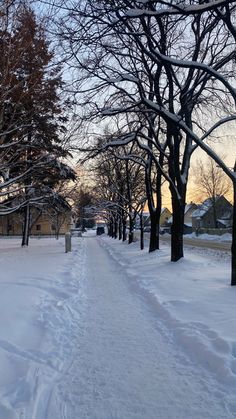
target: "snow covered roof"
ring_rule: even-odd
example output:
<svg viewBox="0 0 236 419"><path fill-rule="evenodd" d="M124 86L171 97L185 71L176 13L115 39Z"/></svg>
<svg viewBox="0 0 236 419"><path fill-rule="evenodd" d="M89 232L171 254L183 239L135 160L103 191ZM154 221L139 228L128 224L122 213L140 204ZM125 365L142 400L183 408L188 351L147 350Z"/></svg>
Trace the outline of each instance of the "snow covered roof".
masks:
<svg viewBox="0 0 236 419"><path fill-rule="evenodd" d="M221 217L222 220L231 220L233 215L233 207L230 209L225 211L223 215Z"/></svg>
<svg viewBox="0 0 236 419"><path fill-rule="evenodd" d="M201 218L207 211L203 209L199 208L197 209L192 213L192 217L195 218L199 217Z"/></svg>
<svg viewBox="0 0 236 419"><path fill-rule="evenodd" d="M192 227L192 223L189 222L189 223L184 222L184 225L188 227Z"/></svg>
<svg viewBox="0 0 236 419"><path fill-rule="evenodd" d="M230 225L230 220L222 219L217 219L217 222L227 227L231 226Z"/></svg>
<svg viewBox="0 0 236 419"><path fill-rule="evenodd" d="M163 207L161 210L161 214L162 213L167 210L168 211L169 211L167 207ZM150 214L149 211L143 211L143 214L148 215Z"/></svg>
<svg viewBox="0 0 236 419"><path fill-rule="evenodd" d="M185 209L185 215L191 207L191 204L186 204Z"/></svg>
<svg viewBox="0 0 236 419"><path fill-rule="evenodd" d="M161 214L165 212L166 211L170 211L165 207L164 206L161 210Z"/></svg>
<svg viewBox="0 0 236 419"><path fill-rule="evenodd" d="M207 198L192 214L192 216L193 218L200 217L200 218L205 215L212 206L212 200L211 198ZM220 199L218 198L220 197L216 197L216 200Z"/></svg>
<svg viewBox="0 0 236 419"><path fill-rule="evenodd" d="M196 208L196 204L192 202L190 203L185 205L185 214L190 210Z"/></svg>
<svg viewBox="0 0 236 419"><path fill-rule="evenodd" d="M207 198L192 214L192 217L195 218L200 218L204 216L213 205L212 199L211 198ZM215 198L215 202L216 202L220 199L225 197L222 196L218 196ZM222 216L222 218L226 218L228 217ZM225 212L230 212L230 210L228 210ZM226 201L227 203L227 200Z"/></svg>

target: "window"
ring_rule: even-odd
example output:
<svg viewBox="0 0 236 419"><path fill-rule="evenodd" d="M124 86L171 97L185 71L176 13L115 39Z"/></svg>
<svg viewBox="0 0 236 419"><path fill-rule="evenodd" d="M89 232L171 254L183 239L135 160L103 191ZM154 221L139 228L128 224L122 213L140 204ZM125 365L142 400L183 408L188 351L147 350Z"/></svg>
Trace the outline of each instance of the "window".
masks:
<svg viewBox="0 0 236 419"><path fill-rule="evenodd" d="M41 226L42 225L38 224L36 226L36 231L40 231L41 230Z"/></svg>

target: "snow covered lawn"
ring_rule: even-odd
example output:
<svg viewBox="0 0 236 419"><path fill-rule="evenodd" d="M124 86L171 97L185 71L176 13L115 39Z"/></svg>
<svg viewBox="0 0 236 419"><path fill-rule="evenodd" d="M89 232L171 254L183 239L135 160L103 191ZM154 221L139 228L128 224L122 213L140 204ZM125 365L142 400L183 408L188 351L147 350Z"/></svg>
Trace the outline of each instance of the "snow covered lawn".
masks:
<svg viewBox="0 0 236 419"><path fill-rule="evenodd" d="M184 345L184 349L193 358L214 372L220 380L236 381L234 370L236 366L236 312L235 308L236 298L236 288L230 286L230 254L226 252L195 248L185 249L185 257L176 263L170 262L170 249L168 245L162 244L162 248L157 252L150 254L146 250L140 251L137 243L128 246L114 240L110 242L108 238L104 238L103 243L109 252L124 269L129 279L138 285L151 304L155 304L155 309L158 315L163 321L168 329L172 330L176 340Z"/></svg>
<svg viewBox="0 0 236 419"><path fill-rule="evenodd" d="M73 351L74 320L71 306L74 298L78 298L78 282L83 273L83 261L81 261L82 254L77 257L78 249L74 249L73 254L64 254L64 240L49 239L31 239L29 248L21 248L19 239L0 239L0 246L0 372L0 419L17 418L46 418L43 413L49 391L50 383L65 369ZM47 386L47 395L42 394ZM78 270L77 262L80 266Z"/></svg>
<svg viewBox="0 0 236 419"><path fill-rule="evenodd" d="M19 239L0 239L0 419L186 419L220 419L236 417L236 288L230 287L230 257L226 253L192 248L186 251L185 259L175 263L169 262L169 246L165 244L160 251L149 255L147 250L140 251L137 243L128 245L104 236L95 237L89 235L72 239L72 253L64 254L64 239L32 239L29 248L21 248Z"/></svg>

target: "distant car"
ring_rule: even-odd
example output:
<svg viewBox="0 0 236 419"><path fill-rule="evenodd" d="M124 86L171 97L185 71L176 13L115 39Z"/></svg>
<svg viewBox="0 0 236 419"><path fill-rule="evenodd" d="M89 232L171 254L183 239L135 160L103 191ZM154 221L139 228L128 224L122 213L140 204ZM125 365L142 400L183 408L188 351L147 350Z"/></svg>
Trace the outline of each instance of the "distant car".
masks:
<svg viewBox="0 0 236 419"><path fill-rule="evenodd" d="M97 226L96 233L97 235L101 235L105 233L105 229L104 226Z"/></svg>

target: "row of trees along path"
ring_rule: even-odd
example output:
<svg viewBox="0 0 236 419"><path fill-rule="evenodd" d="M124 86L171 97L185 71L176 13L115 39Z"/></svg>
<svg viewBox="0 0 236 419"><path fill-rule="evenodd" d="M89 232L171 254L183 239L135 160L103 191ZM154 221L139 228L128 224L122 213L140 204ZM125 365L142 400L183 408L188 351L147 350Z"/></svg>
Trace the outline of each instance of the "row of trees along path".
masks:
<svg viewBox="0 0 236 419"><path fill-rule="evenodd" d="M77 76L74 82L74 92L78 99L78 106L83 107L84 133L81 127L81 148L88 158L97 158L102 154L115 161L128 162L131 171L131 162L136 164L143 175L144 194L147 198L151 220L151 251L158 248L159 220L161 205L161 187L164 180L168 182L171 194L173 218L171 240L171 261L178 261L183 255L183 230L186 195L191 157L197 148L204 150L222 169L233 183L235 199L236 172L222 160L207 141L235 120L235 75L234 66L236 53L235 46L236 33L235 22L236 1L214 0L210 2L189 1L185 2L174 1L170 3L154 0L145 2L124 0L115 2L85 0L71 7L70 2L65 2L63 13L59 4L53 3L60 11L57 22L64 50L70 60L70 67ZM118 211L121 219L124 211L132 214L135 197L131 194L130 171L124 194L124 183L107 181L106 197L101 205L115 223ZM232 285L236 285L236 212L234 204L232 252ZM98 165L103 164L104 156ZM93 127L89 132L88 124ZM127 178L123 172L122 179Z"/></svg>

